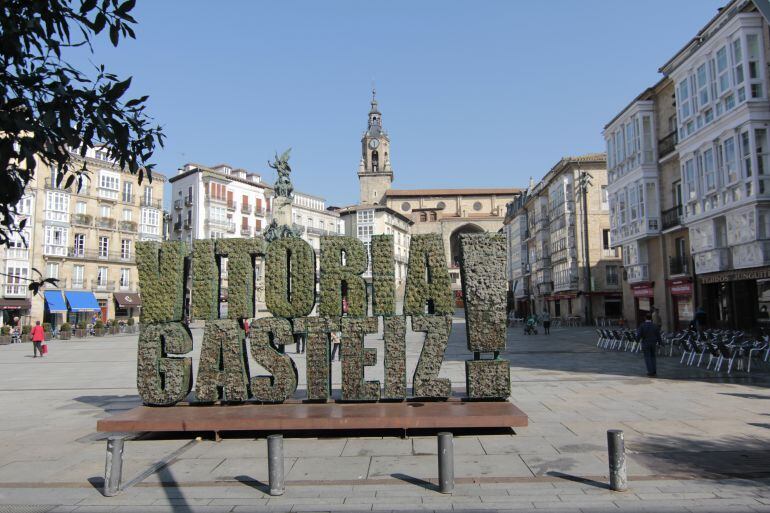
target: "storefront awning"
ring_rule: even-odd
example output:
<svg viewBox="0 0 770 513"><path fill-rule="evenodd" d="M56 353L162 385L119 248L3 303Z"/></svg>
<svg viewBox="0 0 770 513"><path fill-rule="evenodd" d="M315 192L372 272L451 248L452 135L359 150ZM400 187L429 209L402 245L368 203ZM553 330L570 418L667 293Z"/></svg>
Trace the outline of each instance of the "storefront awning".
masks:
<svg viewBox="0 0 770 513"><path fill-rule="evenodd" d="M71 312L97 312L101 311L97 300L92 292L76 291L65 291L65 296L70 308Z"/></svg>
<svg viewBox="0 0 770 513"><path fill-rule="evenodd" d="M20 309L22 310L31 308L31 302L29 298L0 298L0 310L13 310Z"/></svg>
<svg viewBox="0 0 770 513"><path fill-rule="evenodd" d="M114 298L119 308L125 308L140 307L142 304L140 295L137 293L114 293Z"/></svg>
<svg viewBox="0 0 770 513"><path fill-rule="evenodd" d="M44 294L47 310L52 313L67 313L67 307L64 299L60 290L56 290L54 291L45 291Z"/></svg>

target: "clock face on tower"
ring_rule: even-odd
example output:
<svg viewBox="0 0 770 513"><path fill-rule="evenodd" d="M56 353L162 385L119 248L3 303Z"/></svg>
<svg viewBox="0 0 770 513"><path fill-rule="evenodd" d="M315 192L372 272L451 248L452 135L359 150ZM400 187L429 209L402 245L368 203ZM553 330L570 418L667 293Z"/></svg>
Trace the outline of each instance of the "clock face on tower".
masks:
<svg viewBox="0 0 770 513"><path fill-rule="evenodd" d="M373 150L377 148L379 145L379 140L377 139L371 139L368 144L369 148Z"/></svg>

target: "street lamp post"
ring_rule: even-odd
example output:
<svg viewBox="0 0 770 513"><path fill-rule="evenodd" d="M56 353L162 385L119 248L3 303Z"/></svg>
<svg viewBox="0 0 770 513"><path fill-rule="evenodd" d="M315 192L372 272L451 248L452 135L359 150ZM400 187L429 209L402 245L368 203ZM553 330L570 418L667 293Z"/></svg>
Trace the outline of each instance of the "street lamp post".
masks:
<svg viewBox="0 0 770 513"><path fill-rule="evenodd" d="M591 174L585 171L579 171L578 186L581 195L583 215L583 238L584 260L585 286L586 290L584 291L585 301L585 318L587 326L593 324L591 288L591 276L590 261L588 223L588 217L587 198L588 190L592 183L593 178Z"/></svg>

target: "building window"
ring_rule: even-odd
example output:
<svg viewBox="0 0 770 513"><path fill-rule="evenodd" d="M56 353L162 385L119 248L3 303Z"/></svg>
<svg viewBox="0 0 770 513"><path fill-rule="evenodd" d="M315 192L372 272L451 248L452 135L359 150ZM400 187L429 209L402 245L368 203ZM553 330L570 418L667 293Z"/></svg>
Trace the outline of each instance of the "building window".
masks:
<svg viewBox="0 0 770 513"><path fill-rule="evenodd" d="M131 209L123 209L123 221L132 221L132 213L133 213Z"/></svg>
<svg viewBox="0 0 770 513"><path fill-rule="evenodd" d="M606 281L606 285L619 285L619 272L618 266L614 265L605 265Z"/></svg>
<svg viewBox="0 0 770 513"><path fill-rule="evenodd" d="M74 256L83 256L85 247L85 234L77 233L74 237L74 246L73 248L74 252Z"/></svg>
<svg viewBox="0 0 770 513"><path fill-rule="evenodd" d="M99 196L111 199L117 199L119 194L120 186L120 178L118 173L101 170L99 177Z"/></svg>
<svg viewBox="0 0 770 513"><path fill-rule="evenodd" d="M133 199L132 189L134 185L130 182L124 182L123 186L122 201L128 203L132 203Z"/></svg>
<svg viewBox="0 0 770 513"><path fill-rule="evenodd" d="M609 229L603 229L602 233L603 239L603 249L606 250L610 250L611 248L610 231Z"/></svg>
<svg viewBox="0 0 770 513"><path fill-rule="evenodd" d="M45 243L44 254L49 255L64 256L66 253L66 249L68 234L67 229L59 226L45 226Z"/></svg>
<svg viewBox="0 0 770 513"><path fill-rule="evenodd" d="M76 204L76 214L82 214L80 215L86 214L86 210L87 206L85 202L79 201Z"/></svg>
<svg viewBox="0 0 770 513"><path fill-rule="evenodd" d="M121 244L121 259L126 260L131 258L131 239L122 239Z"/></svg>
<svg viewBox="0 0 770 513"><path fill-rule="evenodd" d="M68 193L48 191L46 194L46 215L45 217L47 220L62 221L68 222L69 204L69 197Z"/></svg>
<svg viewBox="0 0 770 513"><path fill-rule="evenodd" d="M419 220L422 222L428 221L427 220L427 216L426 212L420 212L419 216Z"/></svg>
<svg viewBox="0 0 770 513"><path fill-rule="evenodd" d="M156 235L160 234L159 233L159 211L155 209L147 208L143 208L141 214L141 223L142 225L140 231L144 233Z"/></svg>
<svg viewBox="0 0 770 513"><path fill-rule="evenodd" d="M99 245L98 254L99 258L107 258L109 250L109 238L104 236L99 236Z"/></svg>
<svg viewBox="0 0 770 513"><path fill-rule="evenodd" d="M153 190L151 186L145 186L144 189L144 197L145 203L146 205L150 205L152 204L153 194Z"/></svg>
<svg viewBox="0 0 770 513"><path fill-rule="evenodd" d="M124 290L130 288L130 269L126 268L121 268L120 273L120 287Z"/></svg>
<svg viewBox="0 0 770 513"><path fill-rule="evenodd" d="M430 212L430 221L436 221L437 219L437 215L435 211L431 211L433 212Z"/></svg>
<svg viewBox="0 0 770 513"><path fill-rule="evenodd" d="M46 266L46 277L49 278L59 278L59 263L48 263Z"/></svg>
<svg viewBox="0 0 770 513"><path fill-rule="evenodd" d="M27 267L13 266L6 267L6 284L5 291L6 295L26 296L28 288L28 282L27 278L29 271Z"/></svg>
<svg viewBox="0 0 770 513"><path fill-rule="evenodd" d="M108 205L101 205L100 208L100 216L104 218L110 218L112 214L111 213L111 207Z"/></svg>
<svg viewBox="0 0 770 513"><path fill-rule="evenodd" d="M84 284L84 265L73 265L72 282L72 288L83 288Z"/></svg>
<svg viewBox="0 0 770 513"><path fill-rule="evenodd" d="M98 267L97 272L97 284L98 286L103 287L107 285L108 268L106 267Z"/></svg>

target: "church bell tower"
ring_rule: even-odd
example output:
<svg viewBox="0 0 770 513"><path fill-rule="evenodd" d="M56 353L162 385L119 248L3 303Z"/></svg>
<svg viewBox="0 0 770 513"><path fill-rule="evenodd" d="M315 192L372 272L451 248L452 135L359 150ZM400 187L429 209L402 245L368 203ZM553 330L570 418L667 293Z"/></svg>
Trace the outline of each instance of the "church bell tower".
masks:
<svg viewBox="0 0 770 513"><path fill-rule="evenodd" d="M362 154L358 172L360 187L360 204L383 204L385 192L390 188L393 178L393 173L390 162L389 153L389 137L382 127L381 116L376 99L376 91L372 90L371 108L368 115L368 127L361 140L362 144Z"/></svg>

